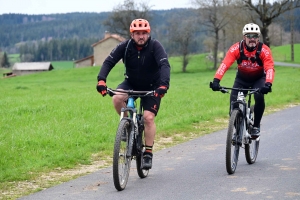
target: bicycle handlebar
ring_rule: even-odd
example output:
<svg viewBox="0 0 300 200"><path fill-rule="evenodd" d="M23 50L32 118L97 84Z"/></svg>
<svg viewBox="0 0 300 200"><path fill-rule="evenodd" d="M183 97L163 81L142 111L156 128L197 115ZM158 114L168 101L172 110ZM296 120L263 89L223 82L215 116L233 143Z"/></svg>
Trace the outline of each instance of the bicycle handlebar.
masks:
<svg viewBox="0 0 300 200"><path fill-rule="evenodd" d="M220 91L223 93L229 93L228 89L229 90L233 90L243 92L251 92L248 94L260 93L260 88L247 88L249 89L245 88L236 88L228 87L220 86ZM212 88L212 82L210 82L210 88Z"/></svg>
<svg viewBox="0 0 300 200"><path fill-rule="evenodd" d="M153 96L154 94L154 90L150 91L143 91L127 90L123 90L117 89L107 88L108 94L111 96L117 95L119 93L127 94L131 96L139 97L148 96Z"/></svg>

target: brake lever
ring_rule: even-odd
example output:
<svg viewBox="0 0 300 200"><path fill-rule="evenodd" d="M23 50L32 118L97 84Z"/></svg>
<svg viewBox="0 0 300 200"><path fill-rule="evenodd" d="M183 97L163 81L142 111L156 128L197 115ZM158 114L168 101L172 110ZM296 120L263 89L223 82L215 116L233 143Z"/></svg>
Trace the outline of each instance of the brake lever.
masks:
<svg viewBox="0 0 300 200"><path fill-rule="evenodd" d="M112 97L114 95L115 95L114 91L113 91L109 88L107 88L107 91L108 95Z"/></svg>
<svg viewBox="0 0 300 200"><path fill-rule="evenodd" d="M223 93L228 93L230 92L226 89L222 87L220 87L220 91Z"/></svg>

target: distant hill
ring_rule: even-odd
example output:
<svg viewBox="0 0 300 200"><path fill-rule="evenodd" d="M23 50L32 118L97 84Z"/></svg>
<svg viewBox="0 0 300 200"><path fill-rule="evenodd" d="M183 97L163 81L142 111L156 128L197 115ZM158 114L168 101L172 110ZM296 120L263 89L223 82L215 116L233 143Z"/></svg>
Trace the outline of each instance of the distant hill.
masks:
<svg viewBox="0 0 300 200"><path fill-rule="evenodd" d="M102 39L107 28L102 24L104 20L108 18L111 12L92 13L77 13L58 14L40 15L12 14L6 14L0 15L0 48L13 48L16 44L28 41L35 41L51 39L90 38L95 38ZM161 10L151 11L153 18L151 21L151 25L154 30L160 29L164 32L166 21L172 18L172 14L178 12L182 12L188 15L191 13L188 9L172 9L170 10Z"/></svg>
<svg viewBox="0 0 300 200"><path fill-rule="evenodd" d="M38 15L16 14L6 14L0 15L0 51L6 51L9 53L19 53L19 46L27 42L49 41L51 39L63 40L76 38L77 40L88 39L95 41L102 39L107 29L103 24L103 21L108 18L111 12L91 13L86 13L77 12L73 13ZM174 47L169 45L168 32L168 23L173 19L175 14L179 14L183 19L189 16L195 16L196 19L200 16L196 15L195 9L177 8L176 9L164 10L154 10L150 11L152 18L150 21L152 30L152 36L155 38L159 37L160 42L164 45L168 53L172 53L174 51ZM197 33L196 37L193 38L197 40L196 41L191 48L193 53L198 53L204 51L204 45L202 45L203 39L209 34L203 31ZM295 23L295 30L300 32L300 22L298 19ZM295 18L300 18L300 9L297 9ZM284 29L289 32L289 24L285 22ZM201 29L205 31L205 27Z"/></svg>

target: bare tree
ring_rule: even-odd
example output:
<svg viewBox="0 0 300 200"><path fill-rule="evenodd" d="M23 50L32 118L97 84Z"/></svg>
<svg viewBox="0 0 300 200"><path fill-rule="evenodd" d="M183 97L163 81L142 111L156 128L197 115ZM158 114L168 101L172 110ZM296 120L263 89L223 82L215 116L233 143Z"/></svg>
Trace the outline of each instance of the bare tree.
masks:
<svg viewBox="0 0 300 200"><path fill-rule="evenodd" d="M170 42L171 40L175 47L176 46L177 53L179 53L182 57L182 72L186 72L186 69L189 62L190 46L192 42L194 42L193 36L194 36L197 29L195 19L182 19L182 16L176 16L174 20L173 18L170 23L169 30Z"/></svg>
<svg viewBox="0 0 300 200"><path fill-rule="evenodd" d="M214 42L213 53L214 65L213 69L217 69L218 60L218 56L217 58L218 53L219 39L219 32L232 20L232 16L233 12L232 10L229 11L227 6L230 5L231 1L229 0L226 1L222 0L194 0L194 4L198 5L200 7L199 10L200 17L201 21L200 23L204 25L208 28L208 31L214 33Z"/></svg>
<svg viewBox="0 0 300 200"><path fill-rule="evenodd" d="M256 4L254 3L258 1L247 0L243 0L244 4L248 10L253 11L256 15L251 16L252 21L256 23L257 24L261 25L261 33L263 37L263 41L266 45L270 46L270 42L268 34L268 28L270 24L271 24L273 20L285 12L300 7L300 1L298 0L294 1L288 0L280 0L276 1L272 4L267 2L267 0L261 0Z"/></svg>
<svg viewBox="0 0 300 200"><path fill-rule="evenodd" d="M114 33L118 34L126 38L129 38L129 28L131 23L133 19L141 18L145 19L149 21L151 20L150 11L151 7L146 3L137 3L136 4L134 0L124 0L123 4L120 4L113 9L112 13L109 18L103 22L103 25L108 27L108 31Z"/></svg>

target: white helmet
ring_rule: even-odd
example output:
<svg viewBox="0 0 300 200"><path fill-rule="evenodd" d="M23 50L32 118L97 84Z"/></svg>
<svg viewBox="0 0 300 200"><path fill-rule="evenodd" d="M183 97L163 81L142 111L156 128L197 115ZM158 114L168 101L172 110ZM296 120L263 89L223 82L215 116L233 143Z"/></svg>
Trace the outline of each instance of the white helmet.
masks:
<svg viewBox="0 0 300 200"><path fill-rule="evenodd" d="M246 24L243 29L243 35L247 34L248 33L257 33L259 35L261 34L260 29L258 25L253 23L248 23L250 24Z"/></svg>

